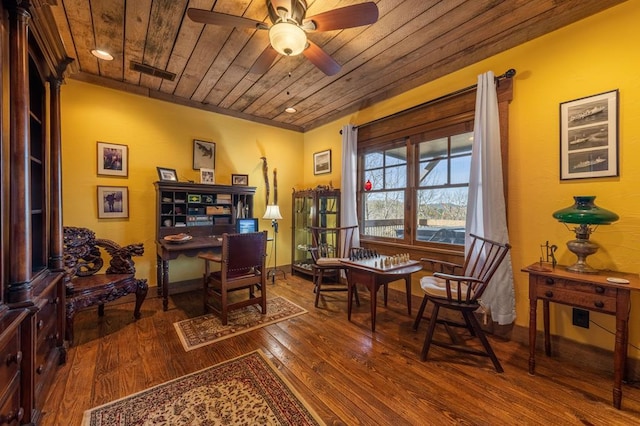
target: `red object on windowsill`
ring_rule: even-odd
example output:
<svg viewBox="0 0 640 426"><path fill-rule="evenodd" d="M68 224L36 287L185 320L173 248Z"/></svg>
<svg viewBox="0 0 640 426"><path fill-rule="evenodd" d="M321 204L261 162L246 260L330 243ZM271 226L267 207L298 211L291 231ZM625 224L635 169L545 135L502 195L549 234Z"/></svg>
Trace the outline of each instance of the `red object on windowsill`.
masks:
<svg viewBox="0 0 640 426"><path fill-rule="evenodd" d="M364 185L364 190L366 191L370 191L372 188L372 182L371 184L370 180L367 180L365 184Z"/></svg>

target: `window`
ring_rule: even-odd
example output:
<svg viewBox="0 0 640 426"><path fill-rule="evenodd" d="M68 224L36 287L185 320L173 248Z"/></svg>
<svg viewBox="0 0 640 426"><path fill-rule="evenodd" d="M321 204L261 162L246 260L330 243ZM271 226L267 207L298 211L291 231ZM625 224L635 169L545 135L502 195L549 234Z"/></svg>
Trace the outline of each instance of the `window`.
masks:
<svg viewBox="0 0 640 426"><path fill-rule="evenodd" d="M394 238L402 238L404 227L405 195L407 183L407 149L404 145L399 147L377 150L364 154L363 165L364 181L371 181L372 189L364 193L362 202L363 222L364 226L362 231L365 235Z"/></svg>
<svg viewBox="0 0 640 426"><path fill-rule="evenodd" d="M364 236L388 238L410 242L417 241L463 245L471 159L472 132L463 131L470 123L465 126L456 125L389 143L389 147L376 148L362 153L362 165L363 181L371 181L371 190L362 193L362 232ZM415 205L414 214L406 215L410 205ZM429 137L431 135L443 133L447 136ZM405 229L417 231L405 235ZM416 160L410 165L412 157ZM417 155L410 155L413 150ZM415 176L413 183L410 176ZM412 175L411 170L417 170Z"/></svg>
<svg viewBox="0 0 640 426"><path fill-rule="evenodd" d="M476 91L474 86L359 127L358 134L358 178L364 184L358 190L358 215L360 224L361 242L366 247L388 251L406 250L420 252L437 249L439 253L459 253L463 249L470 173L474 115ZM498 85L498 99L501 125L503 170L507 170L506 164L508 141L508 104L512 97L512 80L507 78ZM371 181L371 190L365 190L364 182ZM505 174L505 189L508 180Z"/></svg>

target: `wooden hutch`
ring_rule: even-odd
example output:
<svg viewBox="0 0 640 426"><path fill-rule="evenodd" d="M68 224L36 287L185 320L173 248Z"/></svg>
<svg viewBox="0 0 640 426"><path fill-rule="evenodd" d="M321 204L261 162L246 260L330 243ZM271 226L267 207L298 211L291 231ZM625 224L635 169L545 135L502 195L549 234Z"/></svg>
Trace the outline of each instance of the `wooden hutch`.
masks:
<svg viewBox="0 0 640 426"><path fill-rule="evenodd" d="M0 424L38 424L42 407L58 365L65 361L64 338L65 295L63 281L63 250L61 180L60 87L66 67L70 63L56 29L48 0L4 0L0 12L1 25L0 50L2 101L0 108L2 117L0 163L1 196L0 201L0 238L1 242L0 271L0 376Z"/></svg>

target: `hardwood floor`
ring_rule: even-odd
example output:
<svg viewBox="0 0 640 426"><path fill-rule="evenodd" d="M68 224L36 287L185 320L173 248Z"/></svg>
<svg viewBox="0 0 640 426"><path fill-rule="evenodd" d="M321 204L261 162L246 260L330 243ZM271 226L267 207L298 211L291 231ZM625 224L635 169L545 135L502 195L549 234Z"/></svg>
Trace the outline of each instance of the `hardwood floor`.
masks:
<svg viewBox="0 0 640 426"><path fill-rule="evenodd" d="M612 408L612 374L582 368L579 364L538 354L536 376L528 375L528 348L518 343L489 337L506 372L497 374L488 359L473 357L433 347L426 363L418 360L428 321L423 321L417 333L411 329L413 318L407 316L405 305L391 301L386 309L379 298L376 332L371 332L367 290L360 290L361 307L355 307L351 323L346 319L346 293L322 294L320 308L314 308L312 286L309 281L288 275L286 279L268 287L269 296L280 295L307 309L309 313L188 352L183 350L172 324L177 321L201 315L202 305L199 292L171 295L168 312L162 312L162 301L152 288L142 308L142 320L132 322L133 303L106 306L104 318L98 319L96 310L84 311L75 316L76 345L69 349L67 362L57 373L54 386L45 403L42 425L80 425L83 411L259 348L273 361L298 391L329 425L521 424L548 424L627 425L640 423L640 389L637 384L624 384L622 410Z"/></svg>

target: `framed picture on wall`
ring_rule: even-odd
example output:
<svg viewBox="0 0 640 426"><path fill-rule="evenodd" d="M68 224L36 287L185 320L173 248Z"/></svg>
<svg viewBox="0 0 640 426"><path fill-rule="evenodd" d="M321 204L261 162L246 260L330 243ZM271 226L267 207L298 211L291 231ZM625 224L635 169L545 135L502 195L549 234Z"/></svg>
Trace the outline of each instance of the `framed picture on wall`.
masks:
<svg viewBox="0 0 640 426"><path fill-rule="evenodd" d="M215 143L195 139L193 142L193 169L198 170L203 168L206 169L215 169Z"/></svg>
<svg viewBox="0 0 640 426"><path fill-rule="evenodd" d="M232 185L247 186L248 186L248 175L244 174L232 174L232 178L231 181Z"/></svg>
<svg viewBox="0 0 640 426"><path fill-rule="evenodd" d="M128 187L124 186L97 186L97 196L98 218L129 218L128 205Z"/></svg>
<svg viewBox="0 0 640 426"><path fill-rule="evenodd" d="M560 104L560 176L562 180L619 176L618 155L618 89L599 94L566 102Z"/></svg>
<svg viewBox="0 0 640 426"><path fill-rule="evenodd" d="M128 177L128 146L126 145L117 144L102 142L97 142L97 175Z"/></svg>
<svg viewBox="0 0 640 426"><path fill-rule="evenodd" d="M215 173L214 169L201 168L200 171L200 183L205 184L215 184Z"/></svg>
<svg viewBox="0 0 640 426"><path fill-rule="evenodd" d="M323 151L317 152L313 154L313 165L314 175L329 173L331 172L331 149Z"/></svg>

